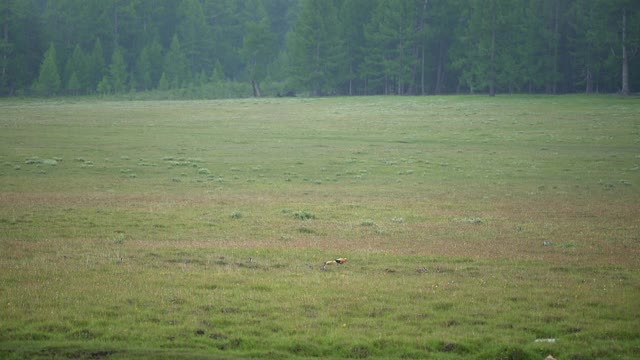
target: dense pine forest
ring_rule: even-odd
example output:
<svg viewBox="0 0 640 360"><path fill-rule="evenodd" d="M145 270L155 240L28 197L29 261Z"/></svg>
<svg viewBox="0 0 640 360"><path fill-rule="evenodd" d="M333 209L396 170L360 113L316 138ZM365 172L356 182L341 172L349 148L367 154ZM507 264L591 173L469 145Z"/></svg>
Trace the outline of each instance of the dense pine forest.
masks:
<svg viewBox="0 0 640 360"><path fill-rule="evenodd" d="M104 94L142 94L188 98L204 98L291 95L297 93L312 95L408 95L466 93L619 93L626 94L640 90L640 4L637 0L3 0L0 5L0 96L28 95L37 96Z"/></svg>

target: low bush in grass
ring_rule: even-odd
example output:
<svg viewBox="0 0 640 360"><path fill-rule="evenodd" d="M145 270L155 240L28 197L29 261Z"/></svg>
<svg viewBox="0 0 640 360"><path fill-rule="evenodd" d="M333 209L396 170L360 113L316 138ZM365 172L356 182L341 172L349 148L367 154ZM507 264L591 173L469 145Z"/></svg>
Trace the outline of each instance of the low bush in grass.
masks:
<svg viewBox="0 0 640 360"><path fill-rule="evenodd" d="M309 220L314 219L316 218L315 214L307 211L297 211L293 213L294 218L301 220Z"/></svg>

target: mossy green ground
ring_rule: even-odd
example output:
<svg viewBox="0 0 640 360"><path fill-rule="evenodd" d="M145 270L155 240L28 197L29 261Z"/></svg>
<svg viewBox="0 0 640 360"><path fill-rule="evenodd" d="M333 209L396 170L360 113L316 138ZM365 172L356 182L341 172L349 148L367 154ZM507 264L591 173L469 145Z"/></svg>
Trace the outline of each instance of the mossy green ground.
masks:
<svg viewBox="0 0 640 360"><path fill-rule="evenodd" d="M640 99L605 96L537 96L449 97L384 97L157 102L102 101L76 98L56 101L0 100L0 358L462 358L541 359L552 353L557 359L634 359L640 351ZM350 262L320 271L323 261L346 256Z"/></svg>

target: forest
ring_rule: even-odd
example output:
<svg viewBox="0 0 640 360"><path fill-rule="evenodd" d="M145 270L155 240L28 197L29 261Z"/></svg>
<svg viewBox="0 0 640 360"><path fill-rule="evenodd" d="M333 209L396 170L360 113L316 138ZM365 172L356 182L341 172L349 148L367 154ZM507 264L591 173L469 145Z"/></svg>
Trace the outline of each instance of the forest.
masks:
<svg viewBox="0 0 640 360"><path fill-rule="evenodd" d="M0 96L48 96L110 94L170 94L174 97L193 98L305 95L400 95L538 93L553 94L576 93L619 93L624 95L640 90L640 2L632 0L4 0L0 4Z"/></svg>

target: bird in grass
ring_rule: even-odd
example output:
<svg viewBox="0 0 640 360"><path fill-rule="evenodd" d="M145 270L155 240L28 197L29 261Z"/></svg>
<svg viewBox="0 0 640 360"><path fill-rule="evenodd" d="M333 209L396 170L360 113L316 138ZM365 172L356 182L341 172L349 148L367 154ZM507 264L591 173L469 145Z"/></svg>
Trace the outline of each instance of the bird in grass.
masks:
<svg viewBox="0 0 640 360"><path fill-rule="evenodd" d="M336 258L338 259L327 261L325 262L322 268L322 270L326 270L326 266L336 264L342 264L346 263L348 259L346 258Z"/></svg>

